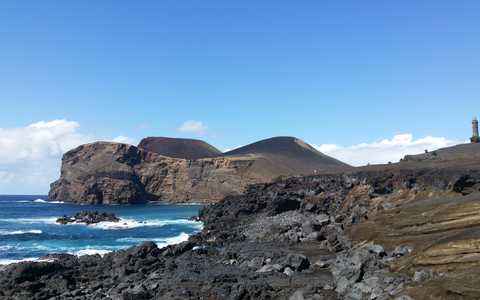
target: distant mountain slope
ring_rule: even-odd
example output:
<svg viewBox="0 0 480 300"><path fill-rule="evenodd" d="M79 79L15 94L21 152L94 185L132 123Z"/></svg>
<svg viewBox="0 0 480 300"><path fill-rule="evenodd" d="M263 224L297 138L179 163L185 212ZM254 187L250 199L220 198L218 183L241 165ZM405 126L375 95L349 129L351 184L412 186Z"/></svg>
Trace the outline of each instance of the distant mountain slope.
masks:
<svg viewBox="0 0 480 300"><path fill-rule="evenodd" d="M343 171L351 170L352 167L340 161L321 153L310 145L299 139L294 137L273 137L238 148L223 154L226 157L242 157L254 159L254 163L247 172L254 177L262 177L265 179L280 175L293 175L321 173Z"/></svg>
<svg viewBox="0 0 480 300"><path fill-rule="evenodd" d="M165 156L176 158L194 160L192 159L208 158L222 155L220 151L211 145L201 140L161 137L149 137L142 139L138 146L138 148Z"/></svg>
<svg viewBox="0 0 480 300"><path fill-rule="evenodd" d="M463 170L467 171L471 169L480 169L480 144L460 144L449 147L439 149L425 153L411 155L407 155L397 163L381 164L364 166L356 168L357 171L382 171L380 172L398 170L413 170L430 168L434 168L439 172L446 169L454 168L457 170Z"/></svg>
<svg viewBox="0 0 480 300"><path fill-rule="evenodd" d="M424 161L433 160L442 161L465 160L469 160L480 159L480 144L474 143L467 144L461 144L450 147L440 149L417 155L408 155L405 157L405 161Z"/></svg>

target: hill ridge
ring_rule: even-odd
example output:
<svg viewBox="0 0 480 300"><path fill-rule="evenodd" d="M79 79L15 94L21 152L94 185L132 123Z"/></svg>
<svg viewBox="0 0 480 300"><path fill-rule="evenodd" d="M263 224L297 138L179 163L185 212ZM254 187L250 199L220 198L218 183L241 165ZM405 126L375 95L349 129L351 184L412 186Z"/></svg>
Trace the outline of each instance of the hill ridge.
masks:
<svg viewBox="0 0 480 300"><path fill-rule="evenodd" d="M218 156L223 153L210 144L200 139L183 138L161 137L150 137L143 138L138 145L138 148L165 156L176 158L193 160L192 159L208 158Z"/></svg>

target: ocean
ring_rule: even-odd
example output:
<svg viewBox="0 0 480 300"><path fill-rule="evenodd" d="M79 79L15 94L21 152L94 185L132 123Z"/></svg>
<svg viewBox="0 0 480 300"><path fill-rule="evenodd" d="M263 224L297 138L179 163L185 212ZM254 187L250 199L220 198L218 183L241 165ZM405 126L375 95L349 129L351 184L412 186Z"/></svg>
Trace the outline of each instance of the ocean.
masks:
<svg viewBox="0 0 480 300"><path fill-rule="evenodd" d="M154 204L115 206L78 205L59 202L46 202L47 196L12 196L0 195L0 265L29 260L34 261L47 254L56 253L67 253L76 255L101 254L123 249L139 244L145 241L154 241L160 247L185 241L190 235L202 230L202 223L189 220L191 216L196 216L201 206L197 205L174 205ZM121 219L119 223L106 222L90 225L78 224L60 225L55 222L57 218L66 215L72 215L83 210L96 210L102 212L111 212Z"/></svg>

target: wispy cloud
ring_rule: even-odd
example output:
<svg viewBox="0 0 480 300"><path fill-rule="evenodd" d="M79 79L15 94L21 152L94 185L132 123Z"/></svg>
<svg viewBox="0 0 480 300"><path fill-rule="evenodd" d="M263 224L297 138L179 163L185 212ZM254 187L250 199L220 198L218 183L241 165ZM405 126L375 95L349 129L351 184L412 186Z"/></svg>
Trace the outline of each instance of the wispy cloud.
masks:
<svg viewBox="0 0 480 300"><path fill-rule="evenodd" d="M330 144L312 145L323 153L355 166L359 166L369 164L375 164L391 162L397 162L407 154L418 154L428 150L430 151L462 143L461 141L453 141L443 137L436 137L428 136L417 139L410 133L396 135L391 139L385 139L381 141L360 144L348 146L343 146L335 144Z"/></svg>
<svg viewBox="0 0 480 300"><path fill-rule="evenodd" d="M0 194L11 193L44 193L48 191L49 184L53 181L58 178L61 164L61 156L66 152L82 144L92 142L101 139L92 135L79 133L80 124L74 121L62 120L53 120L51 121L42 121L34 123L24 127L14 128L0 128ZM128 143L135 140L123 136L112 139L102 139Z"/></svg>
<svg viewBox="0 0 480 300"><path fill-rule="evenodd" d="M179 132L200 135L204 135L208 132L208 128L203 122L194 120L188 120L181 124L177 129Z"/></svg>

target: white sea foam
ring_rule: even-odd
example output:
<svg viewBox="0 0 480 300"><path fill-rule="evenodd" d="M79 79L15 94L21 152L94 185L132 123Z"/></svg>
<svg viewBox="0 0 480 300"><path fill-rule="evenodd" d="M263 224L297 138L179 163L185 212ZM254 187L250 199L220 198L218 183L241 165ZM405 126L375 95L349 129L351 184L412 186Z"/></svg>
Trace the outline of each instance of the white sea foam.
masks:
<svg viewBox="0 0 480 300"><path fill-rule="evenodd" d="M31 201L35 203L40 203L55 204L61 204L65 202L61 201L49 201L42 199L38 199Z"/></svg>
<svg viewBox="0 0 480 300"><path fill-rule="evenodd" d="M84 249L73 252L69 252L69 253L77 256L92 255L98 254L103 257L106 254L112 252L111 250L86 248L88 249Z"/></svg>
<svg viewBox="0 0 480 300"><path fill-rule="evenodd" d="M31 234L42 234L42 232L43 231L34 229L35 230L27 230L23 231L23 230L10 231L4 230L0 230L0 235L14 235Z"/></svg>
<svg viewBox="0 0 480 300"><path fill-rule="evenodd" d="M31 200L24 200L14 201L17 203L38 203L55 204L62 204L66 202L62 201L50 201L38 198L39 199Z"/></svg>
<svg viewBox="0 0 480 300"><path fill-rule="evenodd" d="M188 225L193 227L198 230L203 229L203 223L201 222L186 219L168 220L151 219L147 220L137 220L131 219L123 218L118 222L103 222L87 225L90 227L106 230L118 230L135 228L144 227L160 227L170 225ZM48 217L46 218L12 218L0 219L0 222L16 223L21 224L60 224L56 222L57 217ZM68 225L85 225L85 223L71 223Z"/></svg>
<svg viewBox="0 0 480 300"><path fill-rule="evenodd" d="M32 258L16 259L18 260L10 259L0 259L0 265L6 265L15 263L26 262L53 262L53 260L51 259L41 259L37 257L30 257Z"/></svg>
<svg viewBox="0 0 480 300"><path fill-rule="evenodd" d="M39 224L37 223L46 224L56 224L57 217L48 217L46 218L12 218L0 219L0 222L16 223L25 224Z"/></svg>
<svg viewBox="0 0 480 300"><path fill-rule="evenodd" d="M187 225L194 226L197 230L201 230L203 228L203 224L204 223L186 219L170 220L161 220L155 219L145 220L141 221L132 219L120 219L120 222L102 222L94 224L89 225L89 226L105 230L109 230L128 229L142 227L160 227L168 225Z"/></svg>
<svg viewBox="0 0 480 300"><path fill-rule="evenodd" d="M189 237L188 233L183 232L177 236L166 238L120 238L116 240L117 242L134 243L141 243L147 241L152 241L156 243L159 247L164 247L170 245L176 244L187 241Z"/></svg>
<svg viewBox="0 0 480 300"><path fill-rule="evenodd" d="M85 248L87 249L83 249L75 251L67 251L66 253L74 255L78 256L78 257L86 255L93 255L98 254L103 257L106 254L112 252L112 250L101 249ZM55 260L53 259L41 259L38 257L28 257L30 258L18 259L0 259L0 265L6 265L15 263L26 262L52 262ZM0 246L0 250L7 250L13 248L10 246ZM57 252L52 249L51 250L50 248L50 252ZM59 251L59 253L62 252L66 252L64 251ZM60 249L56 249L54 250L58 250Z"/></svg>
<svg viewBox="0 0 480 300"><path fill-rule="evenodd" d="M184 232L183 231L180 235L173 237L164 239L163 243L159 242L157 242L157 245L160 247L164 247L168 245L171 245L181 243L187 241L188 241L189 235Z"/></svg>

